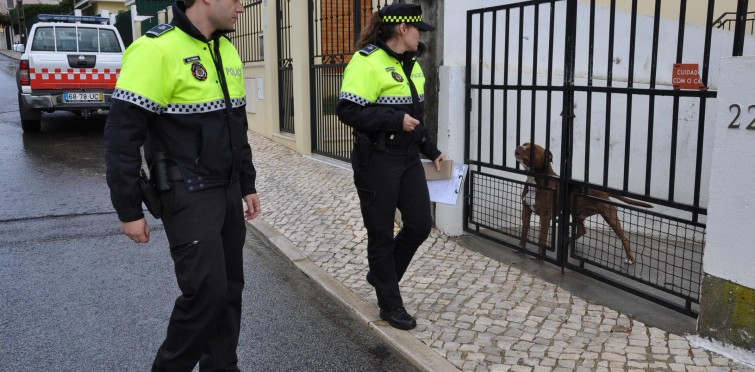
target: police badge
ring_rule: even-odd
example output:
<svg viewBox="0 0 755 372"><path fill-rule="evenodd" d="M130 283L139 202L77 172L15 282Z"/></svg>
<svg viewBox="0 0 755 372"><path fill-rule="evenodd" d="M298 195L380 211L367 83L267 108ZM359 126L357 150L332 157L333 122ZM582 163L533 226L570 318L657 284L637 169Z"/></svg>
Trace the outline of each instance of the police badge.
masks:
<svg viewBox="0 0 755 372"><path fill-rule="evenodd" d="M398 82L403 82L403 77L398 73L394 71L393 70L392 75L393 79L397 81Z"/></svg>
<svg viewBox="0 0 755 372"><path fill-rule="evenodd" d="M195 78L200 81L203 81L207 79L207 72L204 66L198 61L194 61L192 64L192 73Z"/></svg>

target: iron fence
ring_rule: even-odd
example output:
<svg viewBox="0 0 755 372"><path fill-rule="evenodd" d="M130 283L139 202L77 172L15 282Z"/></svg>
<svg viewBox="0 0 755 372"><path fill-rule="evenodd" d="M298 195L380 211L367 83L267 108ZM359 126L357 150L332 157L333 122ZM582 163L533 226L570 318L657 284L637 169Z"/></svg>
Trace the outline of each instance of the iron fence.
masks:
<svg viewBox="0 0 755 372"><path fill-rule="evenodd" d="M595 0L530 0L467 12L467 41L466 160L472 171L468 180L465 218L467 230L551 262L597 278L690 315L697 313L705 233L710 155L710 104L716 96L718 58L737 53L737 44L749 55L754 47L742 44L738 34L713 28L714 0L697 0L694 6L705 10L704 27L692 26L686 20L691 9L685 0L675 3L676 18L661 17L661 0L655 1L651 17L638 17L639 0L631 0L631 11L621 11L613 0L608 7L597 6ZM541 173L520 164L513 152L523 143L537 143L553 154L552 173ZM704 89L680 89L674 86L674 69L681 63L697 65L696 76ZM552 218L541 221L535 212L526 235L526 202L553 209ZM652 209L613 202L608 195L652 204ZM592 217L582 216L593 209Z"/></svg>
<svg viewBox="0 0 755 372"><path fill-rule="evenodd" d="M236 47L243 63L264 61L263 42L263 0L246 0L242 2L245 11L240 15L234 32L229 37Z"/></svg>

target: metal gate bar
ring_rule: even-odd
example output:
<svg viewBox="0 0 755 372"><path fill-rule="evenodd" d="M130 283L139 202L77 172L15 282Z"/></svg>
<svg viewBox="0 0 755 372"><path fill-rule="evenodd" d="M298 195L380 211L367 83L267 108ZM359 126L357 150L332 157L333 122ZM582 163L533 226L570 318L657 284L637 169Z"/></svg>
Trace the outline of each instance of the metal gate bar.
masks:
<svg viewBox="0 0 755 372"><path fill-rule="evenodd" d="M295 133L294 126L294 110L293 87L293 60L291 52L291 32L292 26L290 16L290 4L291 0L277 0L278 12L278 68L279 79L278 83L279 99L279 128L281 132Z"/></svg>

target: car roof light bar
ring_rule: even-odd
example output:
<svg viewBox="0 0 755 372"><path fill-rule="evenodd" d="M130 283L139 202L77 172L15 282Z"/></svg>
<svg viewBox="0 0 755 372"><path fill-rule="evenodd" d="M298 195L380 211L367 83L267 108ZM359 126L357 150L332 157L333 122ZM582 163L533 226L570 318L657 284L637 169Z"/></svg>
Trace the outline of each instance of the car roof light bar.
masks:
<svg viewBox="0 0 755 372"><path fill-rule="evenodd" d="M37 16L40 22L67 22L72 23L76 22L83 23L105 23L109 22L109 19L104 17L90 16L77 16L73 15L51 14L38 14Z"/></svg>

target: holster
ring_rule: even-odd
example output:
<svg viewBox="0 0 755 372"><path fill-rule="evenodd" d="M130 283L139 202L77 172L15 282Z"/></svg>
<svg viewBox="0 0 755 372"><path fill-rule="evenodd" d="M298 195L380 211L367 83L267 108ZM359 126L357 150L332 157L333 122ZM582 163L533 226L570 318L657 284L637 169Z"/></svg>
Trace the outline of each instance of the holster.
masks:
<svg viewBox="0 0 755 372"><path fill-rule="evenodd" d="M153 176L153 185L155 185L158 191L158 192L167 191L171 189L170 179L168 174L168 170L169 162L167 154L164 152L154 152L152 158L152 163L150 169L150 171Z"/></svg>
<svg viewBox="0 0 755 372"><path fill-rule="evenodd" d="M368 136L355 130L351 132L354 138L354 148L358 163L362 166L368 166L371 156L373 148L372 142Z"/></svg>
<svg viewBox="0 0 755 372"><path fill-rule="evenodd" d="M142 196L142 200L148 210L156 219L160 219L161 217L162 210L158 195L153 183L152 183L144 169L140 169L139 186L140 192Z"/></svg>

